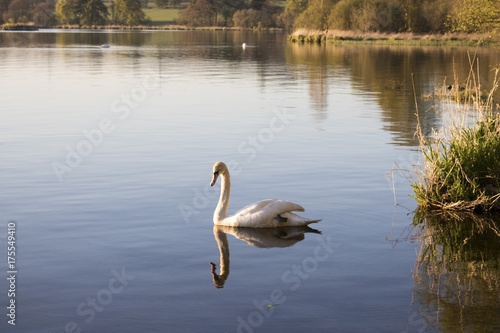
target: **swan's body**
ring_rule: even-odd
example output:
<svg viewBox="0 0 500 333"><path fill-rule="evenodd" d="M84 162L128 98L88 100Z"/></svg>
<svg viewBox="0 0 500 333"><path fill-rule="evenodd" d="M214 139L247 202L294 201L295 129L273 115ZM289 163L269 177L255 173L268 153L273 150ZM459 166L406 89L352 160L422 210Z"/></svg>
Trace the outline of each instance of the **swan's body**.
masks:
<svg viewBox="0 0 500 333"><path fill-rule="evenodd" d="M211 184L213 186L220 175L222 179L222 184L220 198L213 217L214 224L219 225L233 227L244 227L263 228L287 226L304 226L316 222L321 220L313 220L296 215L293 211L304 211L303 207L297 204L285 201L273 199L263 200L245 207L237 212L233 215L227 216L227 212L230 193L230 179L229 172L226 165L222 162L217 162L213 168L213 178Z"/></svg>

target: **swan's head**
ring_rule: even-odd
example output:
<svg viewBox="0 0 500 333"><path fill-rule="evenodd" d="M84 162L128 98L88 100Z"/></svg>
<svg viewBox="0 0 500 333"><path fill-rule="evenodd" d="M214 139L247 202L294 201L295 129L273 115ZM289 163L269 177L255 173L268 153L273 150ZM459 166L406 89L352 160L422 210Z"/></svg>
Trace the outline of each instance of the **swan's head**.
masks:
<svg viewBox="0 0 500 333"><path fill-rule="evenodd" d="M219 175L226 174L227 174L228 170L226 165L222 162L218 161L220 162L216 162L213 167L213 177L211 182L211 186L213 186L215 184L217 179Z"/></svg>

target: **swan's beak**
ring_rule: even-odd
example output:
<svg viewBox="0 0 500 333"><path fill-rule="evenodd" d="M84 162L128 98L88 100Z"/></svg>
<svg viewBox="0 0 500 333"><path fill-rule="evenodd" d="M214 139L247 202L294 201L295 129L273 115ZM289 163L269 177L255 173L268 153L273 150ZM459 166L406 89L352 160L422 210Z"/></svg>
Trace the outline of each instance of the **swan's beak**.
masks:
<svg viewBox="0 0 500 333"><path fill-rule="evenodd" d="M214 173L212 180L210 185L213 186L215 184L219 174L218 172L216 173Z"/></svg>

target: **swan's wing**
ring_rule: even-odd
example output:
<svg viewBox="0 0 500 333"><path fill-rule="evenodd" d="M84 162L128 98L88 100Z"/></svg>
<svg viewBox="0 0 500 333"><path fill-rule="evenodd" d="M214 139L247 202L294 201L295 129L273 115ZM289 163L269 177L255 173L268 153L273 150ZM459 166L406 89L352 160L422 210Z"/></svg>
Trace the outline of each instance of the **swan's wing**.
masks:
<svg viewBox="0 0 500 333"><path fill-rule="evenodd" d="M303 207L297 204L281 200L273 199L266 199L268 200L263 200L250 205L243 208L234 214L234 216L248 216L256 214L262 216L272 216L273 218L278 215L286 212L297 211L304 211Z"/></svg>
<svg viewBox="0 0 500 333"><path fill-rule="evenodd" d="M297 204L285 201L273 199L267 199L245 207L234 214L235 215L228 216L217 224L232 227L242 227L263 228L283 226L303 226L314 222L318 222L320 220L312 220L298 216L291 211L304 211L303 207Z"/></svg>

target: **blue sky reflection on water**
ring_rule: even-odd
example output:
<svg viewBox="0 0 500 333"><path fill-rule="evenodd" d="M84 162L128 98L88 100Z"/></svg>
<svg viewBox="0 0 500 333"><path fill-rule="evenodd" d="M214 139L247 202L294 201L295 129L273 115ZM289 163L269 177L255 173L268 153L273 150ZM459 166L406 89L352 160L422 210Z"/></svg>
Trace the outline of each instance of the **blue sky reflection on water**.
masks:
<svg viewBox="0 0 500 333"><path fill-rule="evenodd" d="M19 243L19 317L16 332L63 332L67 327L92 332L116 331L189 332L280 331L415 332L424 327L409 316L420 308L412 305L415 244L404 240L395 245L385 238L398 238L411 222L408 213L415 208L408 183L399 176L395 178L397 202L403 205L395 207L392 181L385 178L395 161L405 167L416 159L412 97L407 80L412 70L422 80L417 89L426 89L431 78L441 79L440 65L464 53L438 49L410 50L354 47L323 49L287 44L283 35L274 33L170 32L114 33L45 32L13 35L0 33L1 149L1 207L5 221L17 220ZM220 275L221 257L211 218L218 199L219 185L210 189L212 166L218 159L230 164L232 187L229 213L260 199L277 198L299 203L306 208L305 216L324 219L313 227L323 232L294 236L291 246L263 248L252 246L240 234L228 234L229 272L222 288L215 288L210 262L214 262ZM386 68L361 68L367 58L383 67L387 58L392 65ZM406 82L401 90L386 89L388 79ZM426 131L438 122L431 113L423 114ZM433 61L418 63L418 52L435 57ZM281 301L281 305L268 308L264 305L273 298ZM497 53L485 51L483 55L493 63ZM97 48L104 42L111 44L107 50ZM118 284L117 275L130 277ZM2 320L1 329L13 330ZM251 237L276 239L267 234ZM244 50L240 47L243 40L250 46ZM3 291L7 288L5 280L0 282Z"/></svg>

